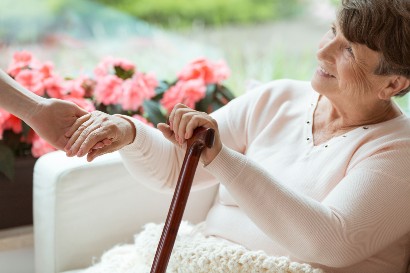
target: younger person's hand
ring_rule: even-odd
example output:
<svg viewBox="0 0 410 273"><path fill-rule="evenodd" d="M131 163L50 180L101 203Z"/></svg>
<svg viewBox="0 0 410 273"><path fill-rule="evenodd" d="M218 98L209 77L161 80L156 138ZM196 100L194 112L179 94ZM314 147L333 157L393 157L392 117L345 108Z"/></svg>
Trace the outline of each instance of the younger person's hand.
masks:
<svg viewBox="0 0 410 273"><path fill-rule="evenodd" d="M72 125L76 122L78 118L88 113L88 112L71 102L57 99L46 99L42 98L39 102L37 107L25 121L35 132L53 146L59 149L63 149L69 140L65 135Z"/></svg>

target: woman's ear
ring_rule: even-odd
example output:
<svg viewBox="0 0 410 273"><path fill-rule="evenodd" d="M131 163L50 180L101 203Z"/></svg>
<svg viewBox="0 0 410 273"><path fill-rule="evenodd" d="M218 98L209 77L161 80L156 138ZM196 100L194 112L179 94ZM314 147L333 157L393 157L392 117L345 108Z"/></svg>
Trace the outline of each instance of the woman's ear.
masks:
<svg viewBox="0 0 410 273"><path fill-rule="evenodd" d="M407 78L403 76L393 76L388 83L388 84L379 94L379 98L383 100L390 100L390 98L397 94L401 91L409 87L410 85L410 79Z"/></svg>

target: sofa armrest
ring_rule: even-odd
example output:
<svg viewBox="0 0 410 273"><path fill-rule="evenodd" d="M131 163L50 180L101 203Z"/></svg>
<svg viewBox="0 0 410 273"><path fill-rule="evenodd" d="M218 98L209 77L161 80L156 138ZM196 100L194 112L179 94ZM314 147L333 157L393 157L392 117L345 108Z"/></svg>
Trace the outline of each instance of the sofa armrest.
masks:
<svg viewBox="0 0 410 273"><path fill-rule="evenodd" d="M83 158L67 158L63 152L54 152L41 157L35 165L33 181L35 258L35 268L37 273L55 273L90 266L94 257L100 257L102 253L116 244L127 243L131 241L134 234L138 232L146 222L164 222L173 195L156 192L144 186L131 176L125 168L118 153L107 154L98 158L90 163ZM196 223L203 221L213 202L218 186L193 192L190 195L184 217L191 222Z"/></svg>

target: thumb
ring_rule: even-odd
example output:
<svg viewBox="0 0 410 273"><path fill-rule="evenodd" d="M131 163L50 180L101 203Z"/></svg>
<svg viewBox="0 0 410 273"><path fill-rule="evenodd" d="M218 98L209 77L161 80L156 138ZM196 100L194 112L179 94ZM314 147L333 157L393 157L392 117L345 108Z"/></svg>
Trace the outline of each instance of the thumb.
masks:
<svg viewBox="0 0 410 273"><path fill-rule="evenodd" d="M158 123L157 128L158 129L160 130L164 137L170 141L174 144L175 144L179 145L175 138L174 133L171 129L170 126L164 123Z"/></svg>
<svg viewBox="0 0 410 273"><path fill-rule="evenodd" d="M110 139L102 139L104 140L100 141L94 145L91 149L93 150L96 149L100 149L104 147L105 146L111 145L112 144L112 140Z"/></svg>
<svg viewBox="0 0 410 273"><path fill-rule="evenodd" d="M113 152L119 149L116 148L117 145L113 144L110 145L106 146L102 148L94 149L90 150L87 155L87 161L89 162L93 161L96 157L109 153Z"/></svg>
<svg viewBox="0 0 410 273"><path fill-rule="evenodd" d="M89 112L82 108L76 105L77 106L75 114L76 117L80 117L89 113Z"/></svg>

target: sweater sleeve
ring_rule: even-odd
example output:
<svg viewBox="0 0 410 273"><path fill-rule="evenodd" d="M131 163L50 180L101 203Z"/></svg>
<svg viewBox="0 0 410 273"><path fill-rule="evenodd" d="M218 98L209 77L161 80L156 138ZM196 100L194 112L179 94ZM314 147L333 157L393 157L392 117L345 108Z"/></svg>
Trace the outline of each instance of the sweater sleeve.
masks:
<svg viewBox="0 0 410 273"><path fill-rule="evenodd" d="M319 263L332 267L344 267L349 266L374 254L409 232L410 228L410 188L407 169L410 164L410 156L409 149L399 149L381 152L358 163L322 202L317 201L288 188L275 180L275 178L245 156L224 146L222 151L207 167L229 191L239 206L258 227L262 230L273 240L280 244L296 257L302 260Z"/></svg>
<svg viewBox="0 0 410 273"><path fill-rule="evenodd" d="M124 147L119 151L125 166L130 173L140 181L149 187L161 191L172 191L177 181L185 153L181 148L177 147L163 137L162 133L157 129L150 127L135 119L129 118L134 122L136 129L136 137L133 143ZM247 138L246 134L243 134L243 129L239 123L238 126L229 126L229 119L230 113L236 109L243 109L237 119L245 121L249 111L249 102L252 97L252 102L258 97L248 93L233 100L223 107L211 114L218 122L219 131L223 143L235 151L244 152L246 146ZM193 183L192 191L198 189L214 185L218 181L200 165L198 165ZM265 85L258 91L253 94L257 94L267 89Z"/></svg>
<svg viewBox="0 0 410 273"><path fill-rule="evenodd" d="M182 148L176 146L166 139L158 129L150 127L135 119L130 118L135 125L137 133L134 142L126 146L119 151L123 162L126 168L134 177L138 178L138 181L155 190L165 192L172 192L175 187L178 178L185 154ZM192 191L214 185L217 182L214 177L198 165L192 187Z"/></svg>

